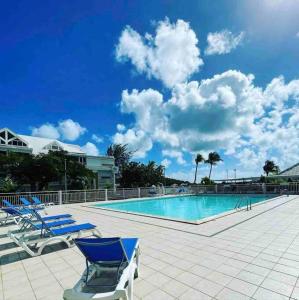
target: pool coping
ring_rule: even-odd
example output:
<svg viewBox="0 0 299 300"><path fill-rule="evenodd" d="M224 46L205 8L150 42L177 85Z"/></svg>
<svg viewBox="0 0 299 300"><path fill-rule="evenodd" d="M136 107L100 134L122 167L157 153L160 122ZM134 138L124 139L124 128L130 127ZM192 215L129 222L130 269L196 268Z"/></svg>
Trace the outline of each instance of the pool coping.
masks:
<svg viewBox="0 0 299 300"><path fill-rule="evenodd" d="M208 217L193 221L189 221L180 219L164 217L155 215L145 214L127 211L118 210L116 209L112 209L101 207L96 207L95 204L100 204L96 202L94 204L82 205L83 207L87 207L95 209L98 209L106 211L114 212L131 215L144 217L175 222L187 224L192 225L199 225L213 221L227 216L232 215L241 211L245 211L247 210L246 206L239 209L233 209L219 214L213 215ZM152 197L140 198L133 198L129 199L117 200L104 201L106 204L126 202L131 202L145 200L143 201L151 200L157 198L170 198L186 196L200 196L195 194L183 194L181 195L168 195ZM277 196L251 205L252 208L257 206L266 204L273 201L286 195L279 195ZM199 194L206 196L212 196L219 195L224 196L235 195L233 196L242 195L265 195L263 194L224 194L216 193L218 194L213 193L209 194Z"/></svg>

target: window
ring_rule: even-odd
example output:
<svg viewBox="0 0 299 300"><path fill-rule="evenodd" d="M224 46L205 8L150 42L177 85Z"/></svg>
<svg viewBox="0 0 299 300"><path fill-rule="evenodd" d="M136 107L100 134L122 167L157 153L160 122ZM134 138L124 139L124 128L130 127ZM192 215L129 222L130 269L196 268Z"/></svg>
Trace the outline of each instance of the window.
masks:
<svg viewBox="0 0 299 300"><path fill-rule="evenodd" d="M101 171L100 174L101 179L111 179L112 177L112 173L109 171Z"/></svg>
<svg viewBox="0 0 299 300"><path fill-rule="evenodd" d="M14 134L13 136L10 132L7 132L7 138L10 139L14 138Z"/></svg>
<svg viewBox="0 0 299 300"><path fill-rule="evenodd" d="M5 141L5 131L1 131L3 132L0 132L0 137L4 139Z"/></svg>
<svg viewBox="0 0 299 300"><path fill-rule="evenodd" d="M81 164L86 164L86 157L79 157L78 160Z"/></svg>
<svg viewBox="0 0 299 300"><path fill-rule="evenodd" d="M50 144L49 144L44 147L44 149L56 151L59 151L63 150L58 144L54 143Z"/></svg>
<svg viewBox="0 0 299 300"><path fill-rule="evenodd" d="M112 167L114 165L112 164L103 163L102 165L108 167Z"/></svg>

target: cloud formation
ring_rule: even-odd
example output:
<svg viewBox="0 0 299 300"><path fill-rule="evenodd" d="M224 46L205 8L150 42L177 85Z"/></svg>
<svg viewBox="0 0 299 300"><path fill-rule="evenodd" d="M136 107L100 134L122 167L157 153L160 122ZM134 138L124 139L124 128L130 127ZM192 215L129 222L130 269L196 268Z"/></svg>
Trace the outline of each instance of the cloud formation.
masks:
<svg viewBox="0 0 299 300"><path fill-rule="evenodd" d="M166 158L162 160L160 164L166 168L166 169L171 165L171 161L168 159Z"/></svg>
<svg viewBox="0 0 299 300"><path fill-rule="evenodd" d="M130 27L126 27L121 34L116 50L117 61L130 61L137 72L142 73L160 80L170 89L170 96L165 97L161 92L153 89L122 91L121 113L132 114L136 122L129 128L119 128L113 139L118 142L128 144L131 149L138 149L137 157L145 157L155 142L163 146L162 156L174 158L178 164L185 164L185 153L193 154L200 152L206 155L210 151L220 151L239 160L242 175L256 174L266 159L273 159L283 168L299 160L298 142L299 138L299 80L292 80L286 84L283 76L276 77L264 87L255 86L253 74L245 74L236 70L230 70L201 81L188 81L191 75L198 71L203 62L200 56L197 37L189 25L183 19L171 24L167 19L157 23L155 34L143 36ZM227 54L241 44L245 35L243 31L236 35L227 30L207 34L208 45L205 51L205 55Z"/></svg>
<svg viewBox="0 0 299 300"><path fill-rule="evenodd" d="M88 155L94 156L98 156L99 155L99 151L95 144L91 143L92 142L88 142L83 146L80 148Z"/></svg>
<svg viewBox="0 0 299 300"><path fill-rule="evenodd" d="M118 132L114 137L117 142L126 142L133 148L139 149L139 157L144 157L155 142L163 145L164 149L162 154L167 157L176 158L179 165L184 163L183 153L195 153L199 151L223 151L229 155L233 155L240 160L240 164L246 166L246 162L261 162L267 158L279 159L282 166L299 159L299 155L297 142L299 138L298 122L299 108L299 80L293 80L286 84L283 77L274 78L264 89L254 85L254 75L230 70L205 80L179 84L172 89L171 97L165 100L160 92L150 89L140 91L136 90L130 92L126 90L122 93L121 109L123 113L133 114L135 118L135 125L125 132Z"/></svg>
<svg viewBox="0 0 299 300"><path fill-rule="evenodd" d="M142 36L128 25L121 34L116 50L116 59L121 62L130 60L137 72L146 74L149 78L153 77L162 81L166 87L173 87L175 84L185 82L194 72L198 71L203 62L200 56L200 51L197 45L198 41L195 33L190 27L189 23L178 19L176 23L172 23L167 19L157 23L155 35L146 34Z"/></svg>
<svg viewBox="0 0 299 300"><path fill-rule="evenodd" d="M63 140L70 141L74 141L76 140L87 131L86 128L82 127L79 123L74 121L70 119L65 119L67 120L60 121L57 126L53 125L54 124L46 123L44 124L39 127L32 127L31 132L32 136L45 137L43 138L57 139L61 138Z"/></svg>
<svg viewBox="0 0 299 300"><path fill-rule="evenodd" d="M113 138L113 142L117 144L127 144L128 146L128 150L132 151L133 153L133 157L136 158L144 158L146 154L152 147L152 141L147 135L144 131L136 129L130 129L123 133L116 133Z"/></svg>
<svg viewBox="0 0 299 300"><path fill-rule="evenodd" d="M172 149L170 150L165 149L163 150L162 151L162 155L168 157L175 158L177 162L179 165L183 165L187 163L186 162L184 158L183 157L183 153L180 151Z"/></svg>
<svg viewBox="0 0 299 300"><path fill-rule="evenodd" d="M231 32L227 30L223 30L219 32L209 33L207 37L207 41L208 45L206 49L205 48L205 53L206 55L225 54L229 53L239 45L240 45L243 40L245 35L243 31L237 35L235 35Z"/></svg>
<svg viewBox="0 0 299 300"><path fill-rule="evenodd" d="M117 124L117 130L121 132L125 131L126 128L124 124Z"/></svg>
<svg viewBox="0 0 299 300"><path fill-rule="evenodd" d="M53 124L47 123L45 124L44 124L39 127L34 127L31 129L32 133L31 131L32 136L43 137L53 139L58 139L60 136L60 134L58 130Z"/></svg>
<svg viewBox="0 0 299 300"><path fill-rule="evenodd" d="M103 138L95 134L92 135L92 140L96 142L97 143L103 143L104 139L103 141Z"/></svg>
<svg viewBox="0 0 299 300"><path fill-rule="evenodd" d="M72 121L74 120L68 119L60 122L59 121L58 128L59 132L60 132L63 139L66 140L70 141L74 141L87 131L86 128L83 127L77 122Z"/></svg>

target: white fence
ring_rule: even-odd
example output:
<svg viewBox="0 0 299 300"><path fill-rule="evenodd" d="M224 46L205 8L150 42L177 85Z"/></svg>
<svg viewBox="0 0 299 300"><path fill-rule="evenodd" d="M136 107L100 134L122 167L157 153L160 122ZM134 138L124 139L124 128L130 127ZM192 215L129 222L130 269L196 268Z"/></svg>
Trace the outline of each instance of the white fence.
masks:
<svg viewBox="0 0 299 300"><path fill-rule="evenodd" d="M90 190L55 191L32 192L0 194L0 201L5 199L16 205L22 204L20 200L21 197L30 198L33 196L37 196L42 202L47 203L52 202L57 205L66 204L113 200L121 200L133 198L141 198L161 195L204 194L299 194L299 183L290 183L285 185L277 184L228 184L206 185L191 185L187 187L162 187L122 188L112 189Z"/></svg>

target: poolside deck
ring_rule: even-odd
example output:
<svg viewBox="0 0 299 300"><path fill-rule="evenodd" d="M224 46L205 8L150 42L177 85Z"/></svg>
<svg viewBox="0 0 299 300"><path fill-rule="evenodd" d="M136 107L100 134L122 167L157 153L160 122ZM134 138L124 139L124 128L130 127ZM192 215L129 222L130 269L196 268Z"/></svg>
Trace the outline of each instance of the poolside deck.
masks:
<svg viewBox="0 0 299 300"><path fill-rule="evenodd" d="M96 224L104 236L138 236L141 240L141 277L135 281L135 299L165 300L170 299L214 299L223 300L246 299L266 300L285 299L299 299L299 196L281 197L271 203L255 207L251 212L241 212L201 225L193 225L124 214L83 207L78 204L52 208L49 213L71 213L78 222L90 222ZM40 257L30 258L5 236L9 227L0 227L0 299L10 300L17 299L62 299L63 289L71 287L77 281L85 266L85 261L76 248L66 249L53 248Z"/></svg>

